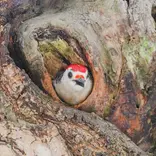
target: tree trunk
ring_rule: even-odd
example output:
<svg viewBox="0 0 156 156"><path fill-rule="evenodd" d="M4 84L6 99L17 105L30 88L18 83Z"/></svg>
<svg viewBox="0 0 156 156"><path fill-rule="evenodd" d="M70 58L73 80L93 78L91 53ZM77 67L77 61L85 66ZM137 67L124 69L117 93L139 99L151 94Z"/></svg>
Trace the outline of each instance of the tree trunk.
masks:
<svg viewBox="0 0 156 156"><path fill-rule="evenodd" d="M126 1L122 0L69 0L65 1L61 0L47 0L43 1L37 0L4 0L1 1L0 20L1 24L0 53L0 115L1 119L0 128L0 151L2 156L24 155L31 156L43 156L80 155L90 156L94 155L127 156L135 155L144 156L155 154L156 125L155 118L156 111L155 96L156 93L155 88L155 57L156 53L155 38L155 10L156 0L149 0L139 1L129 0ZM52 80L60 69L72 63L78 63L87 66L92 74L94 81L94 85L91 93L87 99L73 108L61 101L57 95L52 85Z"/></svg>

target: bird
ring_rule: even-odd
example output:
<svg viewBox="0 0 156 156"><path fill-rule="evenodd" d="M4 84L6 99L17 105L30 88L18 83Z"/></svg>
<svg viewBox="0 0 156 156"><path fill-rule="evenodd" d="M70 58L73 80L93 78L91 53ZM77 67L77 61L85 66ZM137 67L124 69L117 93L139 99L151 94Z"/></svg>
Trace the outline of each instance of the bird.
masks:
<svg viewBox="0 0 156 156"><path fill-rule="evenodd" d="M64 102L70 105L76 105L82 102L88 97L92 90L93 84L93 80L92 76L87 67L80 64L70 64L64 69L59 71L56 75L53 81L53 85L56 92L60 99Z"/></svg>

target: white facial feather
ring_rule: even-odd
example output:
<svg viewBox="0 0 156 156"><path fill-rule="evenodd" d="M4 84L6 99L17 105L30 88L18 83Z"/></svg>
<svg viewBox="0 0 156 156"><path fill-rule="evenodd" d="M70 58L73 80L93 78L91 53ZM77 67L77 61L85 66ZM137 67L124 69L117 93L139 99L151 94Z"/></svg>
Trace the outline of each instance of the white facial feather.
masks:
<svg viewBox="0 0 156 156"><path fill-rule="evenodd" d="M75 81L73 80L76 80L75 76L78 75L83 75L85 79L85 82L87 79L87 75L88 71L85 73L84 73L77 71L76 72L68 69L68 70L65 71L63 76L61 80L62 82L63 83L67 85L67 87L74 87L72 88L76 91L80 91L84 89L82 86L77 85ZM68 77L68 73L71 72L73 76L70 78ZM85 85L84 88L86 86L86 82L83 84Z"/></svg>

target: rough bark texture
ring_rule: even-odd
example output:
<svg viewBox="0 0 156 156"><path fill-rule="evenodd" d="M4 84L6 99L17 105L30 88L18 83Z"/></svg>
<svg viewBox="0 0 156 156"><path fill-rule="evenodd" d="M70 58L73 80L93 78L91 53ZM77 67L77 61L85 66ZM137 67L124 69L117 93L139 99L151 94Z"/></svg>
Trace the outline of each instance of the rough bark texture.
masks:
<svg viewBox="0 0 156 156"><path fill-rule="evenodd" d="M155 119L156 108L155 99L155 53L156 49L155 42L155 24L153 18L155 14L151 12L156 2L153 0L137 1L131 0L127 1L119 0L93 0L89 1L83 0L71 0L65 1L61 0L31 1L27 0L13 1L1 1L1 23L0 72L0 115L1 119L0 130L0 150L6 155L50 156L73 155L83 155L88 156L97 155L108 155L112 156L121 155L137 155L146 156L150 154L143 151L154 153L155 149L156 128ZM77 106L82 111L66 106L56 95L51 82L57 71L70 63L80 63L86 65L90 70L94 79L94 86L91 94L85 101ZM131 139L127 138L126 133ZM118 128L113 125L114 123Z"/></svg>

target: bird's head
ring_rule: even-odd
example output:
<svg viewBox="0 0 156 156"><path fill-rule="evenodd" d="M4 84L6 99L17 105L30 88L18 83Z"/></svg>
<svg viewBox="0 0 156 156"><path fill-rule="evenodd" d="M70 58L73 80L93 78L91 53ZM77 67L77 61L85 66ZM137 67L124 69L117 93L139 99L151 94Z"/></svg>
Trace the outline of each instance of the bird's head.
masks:
<svg viewBox="0 0 156 156"><path fill-rule="evenodd" d="M89 77L88 69L85 66L76 64L72 64L68 66L65 71L62 77L62 80L60 80L70 86L73 86L75 90L82 90L85 86L86 88L86 82Z"/></svg>
<svg viewBox="0 0 156 156"><path fill-rule="evenodd" d="M91 92L93 84L92 78L88 70L85 66L77 64L70 64L65 70L58 72L53 82L54 87L57 94L63 101L69 104L74 105L84 101Z"/></svg>

